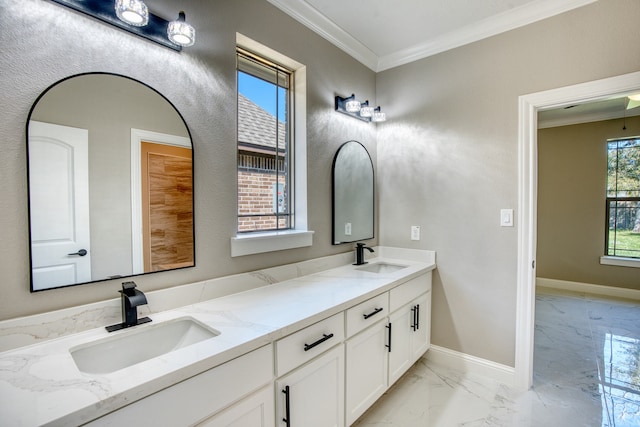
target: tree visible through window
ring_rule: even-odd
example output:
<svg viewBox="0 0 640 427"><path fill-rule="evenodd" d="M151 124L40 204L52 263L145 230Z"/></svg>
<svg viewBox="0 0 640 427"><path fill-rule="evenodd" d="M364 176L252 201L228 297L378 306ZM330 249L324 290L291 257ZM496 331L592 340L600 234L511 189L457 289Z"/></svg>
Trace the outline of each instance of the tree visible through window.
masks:
<svg viewBox="0 0 640 427"><path fill-rule="evenodd" d="M292 180L290 115L291 107L291 85L292 73L285 68L238 48L237 58L238 110L238 232L277 230L293 228L292 219Z"/></svg>
<svg viewBox="0 0 640 427"><path fill-rule="evenodd" d="M640 138L608 140L608 166L606 206L608 226L605 239L606 243L606 255L622 257L640 258Z"/></svg>

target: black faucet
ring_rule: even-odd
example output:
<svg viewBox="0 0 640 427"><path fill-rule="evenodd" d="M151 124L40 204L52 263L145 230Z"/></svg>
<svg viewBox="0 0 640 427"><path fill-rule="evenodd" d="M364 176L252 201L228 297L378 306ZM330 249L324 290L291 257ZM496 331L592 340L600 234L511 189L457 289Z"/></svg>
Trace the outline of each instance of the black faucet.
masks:
<svg viewBox="0 0 640 427"><path fill-rule="evenodd" d="M357 243L355 248L356 252L356 262L352 265L360 265L367 264L367 263L364 259L364 249L366 249L373 254L374 250L372 248L368 247L363 243Z"/></svg>
<svg viewBox="0 0 640 427"><path fill-rule="evenodd" d="M122 323L117 324L105 327L109 333L110 332L146 323L151 322L151 318L147 317L138 319L137 314L137 307L143 305L147 304L147 299L143 292L136 289L136 284L132 281L122 283L122 290L117 291L121 293L122 315Z"/></svg>

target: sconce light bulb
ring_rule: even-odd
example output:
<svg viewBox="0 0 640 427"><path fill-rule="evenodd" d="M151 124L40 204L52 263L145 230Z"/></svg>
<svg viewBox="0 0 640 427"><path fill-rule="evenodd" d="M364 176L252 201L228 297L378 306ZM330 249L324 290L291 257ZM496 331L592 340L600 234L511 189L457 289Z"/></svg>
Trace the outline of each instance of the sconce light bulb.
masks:
<svg viewBox="0 0 640 427"><path fill-rule="evenodd" d="M168 37L172 42L185 47L192 46L195 42L195 29L189 24L185 22L185 13L181 11L177 20L173 21L169 23L167 29L167 33Z"/></svg>
<svg viewBox="0 0 640 427"><path fill-rule="evenodd" d="M116 0L115 7L116 14L120 20L134 26L145 26L148 24L149 16L148 8L144 2L140 0Z"/></svg>

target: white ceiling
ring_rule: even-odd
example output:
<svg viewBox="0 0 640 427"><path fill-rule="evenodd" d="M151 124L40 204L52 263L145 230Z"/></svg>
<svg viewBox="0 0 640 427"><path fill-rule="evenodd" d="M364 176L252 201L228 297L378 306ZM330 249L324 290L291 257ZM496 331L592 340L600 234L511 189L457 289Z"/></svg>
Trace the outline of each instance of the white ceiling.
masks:
<svg viewBox="0 0 640 427"><path fill-rule="evenodd" d="M626 109L629 99L625 96L612 96L610 98L563 107L538 112L538 128L546 128L584 123L614 119L621 119L625 117L640 116L640 106L630 109Z"/></svg>
<svg viewBox="0 0 640 427"><path fill-rule="evenodd" d="M598 0L267 0L289 15L328 40L374 71L381 71L417 60L547 18Z"/></svg>

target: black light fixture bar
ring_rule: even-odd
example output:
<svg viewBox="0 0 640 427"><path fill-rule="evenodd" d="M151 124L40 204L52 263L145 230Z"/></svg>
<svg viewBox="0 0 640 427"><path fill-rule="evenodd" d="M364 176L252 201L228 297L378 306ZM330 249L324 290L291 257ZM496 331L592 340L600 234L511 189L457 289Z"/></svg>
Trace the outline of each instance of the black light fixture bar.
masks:
<svg viewBox="0 0 640 427"><path fill-rule="evenodd" d="M345 97L335 96L335 111L342 113L354 118L367 122L371 121L371 117L363 117L357 112L351 112L347 111L345 105L347 101L354 99L354 94L349 97Z"/></svg>
<svg viewBox="0 0 640 427"><path fill-rule="evenodd" d="M54 2L90 16L129 32L174 50L181 51L183 47L170 41L167 37L167 29L169 22L149 12L149 21L147 25L143 27L134 26L120 20L116 15L113 1L97 0L50 0Z"/></svg>

